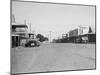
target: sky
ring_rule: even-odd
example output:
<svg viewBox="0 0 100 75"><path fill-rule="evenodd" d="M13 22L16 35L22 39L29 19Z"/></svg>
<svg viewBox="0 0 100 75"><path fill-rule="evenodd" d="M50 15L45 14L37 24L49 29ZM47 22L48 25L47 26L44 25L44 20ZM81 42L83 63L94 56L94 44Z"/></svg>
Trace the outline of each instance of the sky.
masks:
<svg viewBox="0 0 100 75"><path fill-rule="evenodd" d="M88 26L88 25L92 27L93 31L95 28L95 7L91 6L85 6L73 5L53 4L44 3L28 2L23 2L13 1L12 4L12 14L16 15L15 16L16 23L24 24L25 19L26 20L26 24L27 24L29 28L30 26L30 22L31 24L31 31L37 34L39 33L45 35L43 36L50 37L51 35L51 39L57 38L62 36L62 34L65 34L71 30L75 29L76 28L80 25L84 26Z"/></svg>

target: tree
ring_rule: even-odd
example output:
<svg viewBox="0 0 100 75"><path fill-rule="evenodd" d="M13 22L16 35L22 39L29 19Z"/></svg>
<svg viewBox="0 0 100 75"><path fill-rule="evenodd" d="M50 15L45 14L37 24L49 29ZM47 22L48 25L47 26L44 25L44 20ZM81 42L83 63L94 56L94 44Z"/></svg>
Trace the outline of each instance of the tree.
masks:
<svg viewBox="0 0 100 75"><path fill-rule="evenodd" d="M37 34L36 38L39 38L39 41L42 42L48 40L48 38L43 36L42 34Z"/></svg>

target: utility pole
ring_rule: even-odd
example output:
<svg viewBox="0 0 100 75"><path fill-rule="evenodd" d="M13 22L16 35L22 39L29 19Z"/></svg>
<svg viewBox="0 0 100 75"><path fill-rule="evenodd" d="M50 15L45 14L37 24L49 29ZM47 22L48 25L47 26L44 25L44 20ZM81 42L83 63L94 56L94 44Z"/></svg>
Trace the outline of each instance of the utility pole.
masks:
<svg viewBox="0 0 100 75"><path fill-rule="evenodd" d="M26 20L24 20L24 24L26 25Z"/></svg>
<svg viewBox="0 0 100 75"><path fill-rule="evenodd" d="M12 18L12 23L16 23L15 16L13 13Z"/></svg>
<svg viewBox="0 0 100 75"><path fill-rule="evenodd" d="M49 31L49 36L50 34L49 38L51 43L51 31Z"/></svg>
<svg viewBox="0 0 100 75"><path fill-rule="evenodd" d="M30 24L30 34L31 32L31 22Z"/></svg>
<svg viewBox="0 0 100 75"><path fill-rule="evenodd" d="M14 58L16 61L16 37L14 37ZM11 22L14 23L16 23L15 16L16 15L12 14ZM12 36L12 38L13 38L13 37Z"/></svg>

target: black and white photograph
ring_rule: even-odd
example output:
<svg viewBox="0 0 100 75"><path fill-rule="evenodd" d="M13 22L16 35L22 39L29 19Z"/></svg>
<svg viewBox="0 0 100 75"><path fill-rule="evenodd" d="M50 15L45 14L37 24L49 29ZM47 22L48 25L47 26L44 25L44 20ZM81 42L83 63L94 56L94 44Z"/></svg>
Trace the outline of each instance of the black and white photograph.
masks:
<svg viewBox="0 0 100 75"><path fill-rule="evenodd" d="M31 1L15 0L11 0L11 23L10 27L11 41L11 74L25 74L32 73L32 74L36 73L55 72L61 72L66 71L64 72L70 71L89 70L95 70L96 68L96 6L94 5L87 5L75 4L59 3L45 2Z"/></svg>

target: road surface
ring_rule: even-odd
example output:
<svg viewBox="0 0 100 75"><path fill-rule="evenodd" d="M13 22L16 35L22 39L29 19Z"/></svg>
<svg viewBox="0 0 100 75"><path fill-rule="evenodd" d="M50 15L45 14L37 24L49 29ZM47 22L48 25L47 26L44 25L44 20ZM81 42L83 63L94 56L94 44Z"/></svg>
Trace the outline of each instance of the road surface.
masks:
<svg viewBox="0 0 100 75"><path fill-rule="evenodd" d="M20 47L13 49L15 48L12 48L11 53L11 63L12 73L23 73L36 72L40 72L55 71L70 70L87 69L95 69L95 44L81 44L65 43L51 43L49 44L41 44L41 46L39 47L30 47L32 48L28 47L29 48Z"/></svg>

